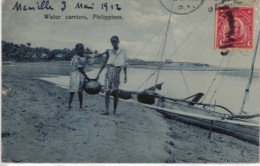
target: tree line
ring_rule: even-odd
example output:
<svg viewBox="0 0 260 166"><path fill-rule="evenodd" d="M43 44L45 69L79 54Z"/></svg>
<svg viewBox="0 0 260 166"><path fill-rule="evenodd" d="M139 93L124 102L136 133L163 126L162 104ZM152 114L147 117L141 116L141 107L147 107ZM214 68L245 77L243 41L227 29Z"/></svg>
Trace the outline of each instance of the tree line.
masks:
<svg viewBox="0 0 260 166"><path fill-rule="evenodd" d="M12 42L7 42L2 40L2 60L5 61L14 60L18 62L27 61L49 61L53 60L70 61L75 54L75 48L71 49L66 48L60 49L51 49L43 47L32 47L31 43L29 42L28 42L24 44L15 44ZM86 48L85 50L86 54L92 54L92 53L96 54L99 52L96 50L91 50L90 48Z"/></svg>

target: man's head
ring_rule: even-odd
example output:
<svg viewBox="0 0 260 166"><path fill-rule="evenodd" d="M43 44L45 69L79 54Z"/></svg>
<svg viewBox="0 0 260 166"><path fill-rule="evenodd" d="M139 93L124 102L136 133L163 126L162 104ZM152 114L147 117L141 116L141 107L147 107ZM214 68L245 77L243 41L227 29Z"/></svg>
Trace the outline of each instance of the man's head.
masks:
<svg viewBox="0 0 260 166"><path fill-rule="evenodd" d="M115 50L116 49L118 48L119 40L118 36L112 36L111 39L111 43Z"/></svg>
<svg viewBox="0 0 260 166"><path fill-rule="evenodd" d="M82 43L78 43L77 45L76 43L76 51L78 55L83 55L84 51L84 45Z"/></svg>

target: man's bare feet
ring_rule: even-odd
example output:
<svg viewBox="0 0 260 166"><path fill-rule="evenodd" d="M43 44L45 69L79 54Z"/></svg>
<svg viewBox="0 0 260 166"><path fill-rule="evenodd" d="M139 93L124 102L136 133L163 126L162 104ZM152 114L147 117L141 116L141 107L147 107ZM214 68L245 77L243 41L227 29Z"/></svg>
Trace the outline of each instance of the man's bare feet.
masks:
<svg viewBox="0 0 260 166"><path fill-rule="evenodd" d="M99 115L109 115L109 113L108 112L104 112Z"/></svg>
<svg viewBox="0 0 260 166"><path fill-rule="evenodd" d="M66 107L69 111L70 109L71 111L72 107L71 105L67 105Z"/></svg>
<svg viewBox="0 0 260 166"><path fill-rule="evenodd" d="M79 108L79 111L84 111L84 109L83 108Z"/></svg>

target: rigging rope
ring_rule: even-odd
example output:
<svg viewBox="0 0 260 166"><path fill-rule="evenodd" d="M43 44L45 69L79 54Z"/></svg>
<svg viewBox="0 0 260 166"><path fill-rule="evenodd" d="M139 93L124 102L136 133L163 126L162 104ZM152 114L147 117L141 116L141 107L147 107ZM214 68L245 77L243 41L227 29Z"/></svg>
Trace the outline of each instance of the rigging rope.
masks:
<svg viewBox="0 0 260 166"><path fill-rule="evenodd" d="M213 94L209 102L209 105L211 103L217 91L218 90L223 79L227 70L225 70L218 85ZM229 57L228 61L226 65L226 69L230 61L232 54L234 53L232 52Z"/></svg>
<svg viewBox="0 0 260 166"><path fill-rule="evenodd" d="M161 44L157 53L157 55L155 59L155 62L159 57L163 44L163 40L162 38Z"/></svg>
<svg viewBox="0 0 260 166"><path fill-rule="evenodd" d="M158 82L160 70L163 65L163 62L162 62L165 51L166 44L168 35L168 33L170 25L172 13L170 13L168 21L167 28L165 34L165 38L163 44L164 42L161 56L160 65L159 64L157 71L158 69L156 77L155 85L155 87ZM172 1L172 5L171 9L173 8L173 4L174 4Z"/></svg>
<svg viewBox="0 0 260 166"><path fill-rule="evenodd" d="M161 68L163 63L162 62L164 51L167 38L167 36L170 24L171 17L172 13L171 12L169 17L166 31L164 43L163 41L158 52L156 59L159 57L160 53L161 46L163 45L163 47L161 59L160 61L161 63L158 68L157 70L156 70L152 73L151 74L137 89L137 90L141 88L157 71L156 81L155 82L155 87L158 81L160 68ZM173 8L173 4L172 2L172 6Z"/></svg>
<svg viewBox="0 0 260 166"><path fill-rule="evenodd" d="M182 76L186 90L188 96L189 95L191 94L190 89L187 82L183 71L181 66L179 64L178 67ZM177 45L174 37L173 31L171 31L172 33L171 32L172 36L173 42L177 49ZM176 56L177 61L179 61L179 57L177 53Z"/></svg>
<svg viewBox="0 0 260 166"><path fill-rule="evenodd" d="M154 70L150 75L151 76L146 77L148 78L136 89L138 90L152 77L157 71L158 70Z"/></svg>
<svg viewBox="0 0 260 166"><path fill-rule="evenodd" d="M147 78L136 90L137 91L151 78L157 71L157 69L155 69L155 70L151 72L151 73ZM160 46L155 60L157 60L158 56L159 57L162 47L163 43L162 41Z"/></svg>
<svg viewBox="0 0 260 166"><path fill-rule="evenodd" d="M211 83L204 96L204 97L201 102L203 102L206 98L212 86L216 79L216 78L218 75L220 71L224 58L224 56L223 56L220 63L217 71L214 78L213 79Z"/></svg>
<svg viewBox="0 0 260 166"><path fill-rule="evenodd" d="M172 57L174 54L175 53L179 50L179 48L188 40L186 39L190 39L189 38L200 25L208 18L209 14L207 15L206 16L191 32L181 43L176 49L177 50L174 50L168 58Z"/></svg>
<svg viewBox="0 0 260 166"><path fill-rule="evenodd" d="M179 65L179 69L181 72L181 74L183 78L186 89L187 93L188 96L189 94L190 96L191 92L189 88L188 84L184 75L184 73L181 67Z"/></svg>
<svg viewBox="0 0 260 166"><path fill-rule="evenodd" d="M149 39L144 46L133 58L135 58L140 55L140 54L150 43L151 42L156 38L159 33L163 30L165 25L163 25L159 30L153 37L150 41Z"/></svg>
<svg viewBox="0 0 260 166"><path fill-rule="evenodd" d="M197 25L181 43L176 49L176 50L173 51L171 55L172 56L167 57L170 58L175 54L173 53L176 53L179 49L195 31L208 17L209 15L208 13L205 18ZM153 73L152 72L150 76L148 76L148 77L137 89L137 90L141 88L144 84L144 83L150 79L157 71L156 69ZM160 68L166 63L165 61L164 63L162 63ZM185 82L185 86L187 86L187 85Z"/></svg>
<svg viewBox="0 0 260 166"><path fill-rule="evenodd" d="M244 97L242 103L242 107L241 105L240 113L238 114L247 113L244 111L244 107L246 103L246 100L249 94L249 90L252 82L253 80L253 75L255 63L255 61L257 54L258 47L260 35L260 29L257 30L259 30L258 33L257 42L255 46L254 56L253 56L251 64L251 70L250 75L245 91Z"/></svg>
<svg viewBox="0 0 260 166"><path fill-rule="evenodd" d="M205 18L194 28L191 32L181 43L176 49L177 50L174 50L168 58L168 59L172 57L174 54L175 53L179 50L179 49L187 40L187 39L191 38L190 37L201 24L205 22L204 21L208 18L209 14L207 14ZM182 76L183 76L185 85L187 89L188 93L191 93L188 91L190 91L186 80L184 76L184 74L185 73L181 72ZM162 62L160 69L165 63L166 65L166 60L163 64ZM176 55L177 57L177 54Z"/></svg>

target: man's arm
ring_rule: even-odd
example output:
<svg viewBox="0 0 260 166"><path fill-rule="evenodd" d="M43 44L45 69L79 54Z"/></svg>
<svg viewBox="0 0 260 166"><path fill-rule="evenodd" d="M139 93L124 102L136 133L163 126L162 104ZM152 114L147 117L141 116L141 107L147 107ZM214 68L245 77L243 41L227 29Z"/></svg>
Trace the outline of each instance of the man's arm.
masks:
<svg viewBox="0 0 260 166"><path fill-rule="evenodd" d="M94 64L93 63L95 62L95 59L89 55L87 54L83 55L85 56L87 60L87 64L90 66Z"/></svg>
<svg viewBox="0 0 260 166"><path fill-rule="evenodd" d="M98 58L105 54L108 54L108 50L107 50L103 53L97 54L93 56L93 57L88 54L84 54L85 57L88 58Z"/></svg>
<svg viewBox="0 0 260 166"><path fill-rule="evenodd" d="M105 54L108 54L108 50L107 49L104 53L98 54L94 56L94 58L98 58Z"/></svg>
<svg viewBox="0 0 260 166"><path fill-rule="evenodd" d="M89 64L90 66L94 64L92 63L94 63L96 58L98 58L107 53L107 50L106 52L92 56L91 56L87 54L84 55L87 59L88 66Z"/></svg>

